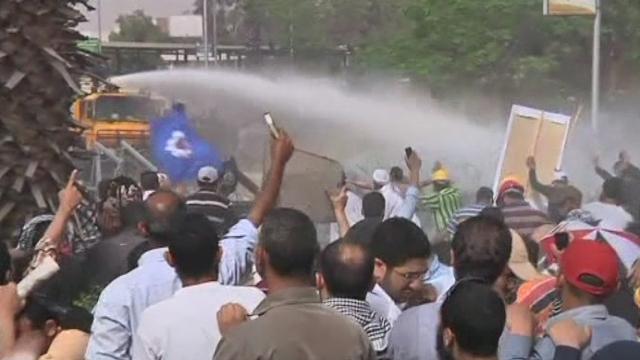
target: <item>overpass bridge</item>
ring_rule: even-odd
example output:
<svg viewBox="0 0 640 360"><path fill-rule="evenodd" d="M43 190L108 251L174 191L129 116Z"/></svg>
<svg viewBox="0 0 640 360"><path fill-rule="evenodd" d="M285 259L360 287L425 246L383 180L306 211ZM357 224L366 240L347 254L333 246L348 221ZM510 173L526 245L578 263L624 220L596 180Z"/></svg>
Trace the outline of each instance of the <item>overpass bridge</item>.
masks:
<svg viewBox="0 0 640 360"><path fill-rule="evenodd" d="M264 45L257 47L250 47L242 45L220 45L216 46L217 56L214 56L211 50L207 53L200 43L163 43L110 41L100 44L102 54L113 60L112 68L117 74L121 73L124 56L140 56L144 54L154 54L160 56L165 63L169 64L204 63L205 56L209 56L209 61L223 63L237 67L242 67L245 60L249 57L288 57L293 53L288 49ZM339 47L334 49L319 49L311 52L321 55L338 56L344 67L349 65L350 50L345 47Z"/></svg>

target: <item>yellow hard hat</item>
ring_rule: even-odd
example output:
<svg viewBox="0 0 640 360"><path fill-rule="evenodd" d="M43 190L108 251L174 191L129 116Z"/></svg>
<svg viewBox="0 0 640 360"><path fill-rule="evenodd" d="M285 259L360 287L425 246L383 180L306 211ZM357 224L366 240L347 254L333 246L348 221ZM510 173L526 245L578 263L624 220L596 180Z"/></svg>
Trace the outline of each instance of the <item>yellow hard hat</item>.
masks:
<svg viewBox="0 0 640 360"><path fill-rule="evenodd" d="M448 171L445 169L439 169L432 173L432 181L450 181L450 179Z"/></svg>

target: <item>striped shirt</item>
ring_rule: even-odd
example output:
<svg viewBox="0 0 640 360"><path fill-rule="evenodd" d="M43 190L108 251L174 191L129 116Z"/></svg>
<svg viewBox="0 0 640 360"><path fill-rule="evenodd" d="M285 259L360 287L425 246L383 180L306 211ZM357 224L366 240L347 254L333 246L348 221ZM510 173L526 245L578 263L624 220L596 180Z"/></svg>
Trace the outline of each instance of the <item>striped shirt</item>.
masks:
<svg viewBox="0 0 640 360"><path fill-rule="evenodd" d="M459 189L452 187L448 187L440 191L426 196L422 198L423 204L430 208L433 212L437 231L440 232L446 230L449 223L454 215L461 205L461 195Z"/></svg>
<svg viewBox="0 0 640 360"><path fill-rule="evenodd" d="M552 224L546 214L534 208L526 201L523 200L519 202L507 205L503 205L501 209L507 226L515 231L526 240L530 240L530 237L537 228L543 225Z"/></svg>
<svg viewBox="0 0 640 360"><path fill-rule="evenodd" d="M466 220L479 215L488 205L478 203L463 208L458 210L453 216L448 226L447 230L450 235L453 236L457 230L459 225Z"/></svg>
<svg viewBox="0 0 640 360"><path fill-rule="evenodd" d="M205 215L208 219L214 223L219 234L220 235L224 235L228 230L237 220L230 209L230 202L229 200L213 191L205 190L200 190L186 198L186 205L189 212L197 213Z"/></svg>

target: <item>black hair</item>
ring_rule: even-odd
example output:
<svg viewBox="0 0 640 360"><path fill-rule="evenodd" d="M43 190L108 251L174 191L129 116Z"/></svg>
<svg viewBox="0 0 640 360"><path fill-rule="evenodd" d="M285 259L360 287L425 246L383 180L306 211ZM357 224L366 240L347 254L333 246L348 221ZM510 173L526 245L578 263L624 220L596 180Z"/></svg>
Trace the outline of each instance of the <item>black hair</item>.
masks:
<svg viewBox="0 0 640 360"><path fill-rule="evenodd" d="M97 187L98 191L98 197L101 202L105 201L109 196L112 180L113 179L106 179L99 182Z"/></svg>
<svg viewBox="0 0 640 360"><path fill-rule="evenodd" d="M320 251L315 225L307 215L297 210L289 208L280 208L274 210L267 216L261 229L259 242L269 256L270 266L278 275L286 277L296 277L311 280L314 272L315 261Z"/></svg>
<svg viewBox="0 0 640 360"><path fill-rule="evenodd" d="M140 184L143 190L147 191L148 190L155 190L159 189L159 180L158 173L153 171L146 171L140 174Z"/></svg>
<svg viewBox="0 0 640 360"><path fill-rule="evenodd" d="M602 192L603 196L609 199L614 200L618 204L622 203L623 199L623 188L624 186L622 178L613 177L606 180L603 184L602 188Z"/></svg>
<svg viewBox="0 0 640 360"><path fill-rule="evenodd" d="M476 193L476 202L480 203L484 202L488 203L492 203L494 198L494 193L492 189L488 187L483 186L478 189Z"/></svg>
<svg viewBox="0 0 640 360"><path fill-rule="evenodd" d="M26 302L25 306L20 315L30 320L33 328L42 330L48 320L53 320L57 321L57 318L53 311L50 310L49 306L45 306L47 304L36 297L30 297Z"/></svg>
<svg viewBox="0 0 640 360"><path fill-rule="evenodd" d="M392 267L401 266L411 259L418 259L428 258L431 254L431 247L427 236L419 227L409 220L402 218L390 218L382 223L377 229L374 234L370 247L373 256L385 262L387 266Z"/></svg>
<svg viewBox="0 0 640 360"><path fill-rule="evenodd" d="M144 211L144 223L146 224L147 230L152 240L162 245L168 245L172 234L175 230L175 224L181 222L187 212L186 206L182 199L175 192L163 190L158 190L151 195L145 202ZM155 203L164 202L166 206L163 206L162 209Z"/></svg>
<svg viewBox="0 0 640 360"><path fill-rule="evenodd" d="M136 202L131 202L121 208L121 216L123 226L126 227L136 226L140 222L145 220L145 204L141 201L134 201Z"/></svg>
<svg viewBox="0 0 640 360"><path fill-rule="evenodd" d="M216 271L217 266L216 260L219 249L219 239L214 225L204 214L191 213L186 215L183 220L176 224L176 229L169 244L169 251L175 263L176 272L183 278L199 278L209 275L213 275Z"/></svg>
<svg viewBox="0 0 640 360"><path fill-rule="evenodd" d="M511 253L512 241L509 229L503 222L493 217L480 215L469 219L460 224L452 239L453 267L457 279L462 279L466 277L475 277L483 279L489 284L493 284L503 272L508 262Z"/></svg>
<svg viewBox="0 0 640 360"><path fill-rule="evenodd" d="M482 210L481 211L479 215L493 218L497 220L497 221L504 222L504 215L500 207L487 206L489 207L486 207Z"/></svg>
<svg viewBox="0 0 640 360"><path fill-rule="evenodd" d="M403 181L404 177L404 175L403 170L399 167L395 166L390 169L390 177L391 181L395 182L399 182Z"/></svg>
<svg viewBox="0 0 640 360"><path fill-rule="evenodd" d="M348 231L345 237L348 241L357 242L364 245L369 246L373 238L374 233L382 222L382 217L377 217L373 218L366 218L360 221L351 227Z"/></svg>
<svg viewBox="0 0 640 360"><path fill-rule="evenodd" d="M68 330L73 329L82 331L86 333L90 333L93 320L93 315L85 309L74 305L60 302L46 296L36 294L30 296L27 300L26 305L21 314L31 321L33 327L37 329L43 329L48 320L53 320L64 330Z"/></svg>
<svg viewBox="0 0 640 360"><path fill-rule="evenodd" d="M336 297L353 299L364 300L373 282L374 259L365 245L353 242L349 242L344 240L339 240L330 244L322 251L319 262L320 268L328 290L332 297Z"/></svg>
<svg viewBox="0 0 640 360"><path fill-rule="evenodd" d="M384 196L378 192L370 192L363 197L362 204L362 215L366 218L382 218L384 215L386 203Z"/></svg>
<svg viewBox="0 0 640 360"><path fill-rule="evenodd" d="M489 286L477 281L462 281L454 286L444 301L440 310L442 328L449 329L455 336L455 341L462 351L471 355L482 357L496 356L498 349L498 343L504 329L506 318L505 305L497 293Z"/></svg>
<svg viewBox="0 0 640 360"><path fill-rule="evenodd" d="M7 245L5 241L0 241L0 285L6 285L10 279L6 278L12 268L11 256L8 250Z"/></svg>

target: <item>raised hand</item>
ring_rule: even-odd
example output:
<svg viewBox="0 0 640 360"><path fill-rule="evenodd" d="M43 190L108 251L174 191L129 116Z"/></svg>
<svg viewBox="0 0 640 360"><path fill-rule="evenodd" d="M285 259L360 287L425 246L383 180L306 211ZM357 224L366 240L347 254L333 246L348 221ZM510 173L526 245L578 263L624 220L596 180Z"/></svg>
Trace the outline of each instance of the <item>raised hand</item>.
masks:
<svg viewBox="0 0 640 360"><path fill-rule="evenodd" d="M534 157L533 156L529 156L526 161L527 168L530 170L536 170L536 162Z"/></svg>

